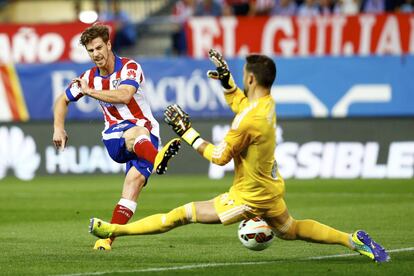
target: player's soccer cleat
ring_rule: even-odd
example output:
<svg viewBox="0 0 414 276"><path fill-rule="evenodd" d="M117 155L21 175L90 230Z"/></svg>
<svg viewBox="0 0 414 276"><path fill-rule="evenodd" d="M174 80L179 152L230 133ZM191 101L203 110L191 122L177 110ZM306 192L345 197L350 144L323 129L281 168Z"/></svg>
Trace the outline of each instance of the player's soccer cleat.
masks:
<svg viewBox="0 0 414 276"><path fill-rule="evenodd" d="M383 247L374 241L365 231L361 230L357 230L356 232L352 234L352 242L355 247L355 251L359 252L362 255L364 255L368 257L376 262L386 262L390 260L390 258L388 254Z"/></svg>
<svg viewBox="0 0 414 276"><path fill-rule="evenodd" d="M96 250L102 250L107 251L111 250L111 243L112 243L111 239L107 238L108 239L100 239L96 241L93 249Z"/></svg>
<svg viewBox="0 0 414 276"><path fill-rule="evenodd" d="M94 235L102 239L106 239L112 236L112 234L114 230L114 225L96 218L92 218L91 220L90 218L89 232Z"/></svg>
<svg viewBox="0 0 414 276"><path fill-rule="evenodd" d="M157 174L164 174L167 170L167 166L170 159L177 154L181 146L181 142L179 138L175 138L171 140L158 152L158 153L155 159L154 166L155 169Z"/></svg>

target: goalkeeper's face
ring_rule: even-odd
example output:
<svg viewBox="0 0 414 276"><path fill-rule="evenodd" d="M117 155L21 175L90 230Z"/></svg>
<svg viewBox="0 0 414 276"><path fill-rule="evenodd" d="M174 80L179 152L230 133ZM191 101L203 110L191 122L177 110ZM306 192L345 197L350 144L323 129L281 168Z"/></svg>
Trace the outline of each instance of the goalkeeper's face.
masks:
<svg viewBox="0 0 414 276"><path fill-rule="evenodd" d="M246 97L248 97L249 93L251 93L252 87L253 81L254 83L254 78L252 73L246 70L246 64L243 69L243 90Z"/></svg>

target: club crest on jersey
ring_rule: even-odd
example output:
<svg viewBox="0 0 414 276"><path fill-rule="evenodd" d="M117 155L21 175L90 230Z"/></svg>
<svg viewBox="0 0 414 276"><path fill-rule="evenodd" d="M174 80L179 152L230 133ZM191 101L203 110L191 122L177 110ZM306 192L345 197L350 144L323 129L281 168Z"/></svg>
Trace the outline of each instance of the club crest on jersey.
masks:
<svg viewBox="0 0 414 276"><path fill-rule="evenodd" d="M135 79L136 77L136 71L131 69L127 71L127 78L130 79Z"/></svg>
<svg viewBox="0 0 414 276"><path fill-rule="evenodd" d="M112 81L112 85L116 90L118 88L120 81L120 79L116 79Z"/></svg>

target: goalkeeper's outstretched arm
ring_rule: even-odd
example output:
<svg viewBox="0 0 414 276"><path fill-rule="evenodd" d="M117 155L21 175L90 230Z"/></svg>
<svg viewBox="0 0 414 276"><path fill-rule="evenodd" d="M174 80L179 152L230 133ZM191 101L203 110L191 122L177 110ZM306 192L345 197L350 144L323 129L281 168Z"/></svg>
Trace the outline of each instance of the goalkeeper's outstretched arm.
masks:
<svg viewBox="0 0 414 276"><path fill-rule="evenodd" d="M228 163L232 158L229 153L224 150L218 149L211 143L201 138L200 134L192 127L189 115L181 109L181 107L175 104L167 107L164 113L164 119L167 124L169 124L176 133L179 136L187 143L191 146L202 156L211 162L220 165L224 165ZM214 152L216 152L220 150L220 154L219 158L213 158ZM224 155L223 152L227 152Z"/></svg>
<svg viewBox="0 0 414 276"><path fill-rule="evenodd" d="M193 146L194 149L202 156L209 161L217 164L222 165L226 164L228 162L218 162L214 160L213 161L212 154L215 146L211 143L199 137L195 142Z"/></svg>
<svg viewBox="0 0 414 276"><path fill-rule="evenodd" d="M209 70L207 71L207 75L209 78L216 79L220 80L222 86L225 93L232 93L236 91L237 89L237 85L236 85L232 76L229 70L227 63L223 58L221 54L221 53L214 49L210 49L208 54L210 59L216 67L216 70Z"/></svg>
<svg viewBox="0 0 414 276"><path fill-rule="evenodd" d="M241 89L237 87L236 83L235 83L227 63L224 59L220 52L214 49L210 49L208 54L210 59L216 67L216 70L207 70L207 76L210 78L219 80L223 89L226 102L234 113L238 113L241 105L248 100Z"/></svg>

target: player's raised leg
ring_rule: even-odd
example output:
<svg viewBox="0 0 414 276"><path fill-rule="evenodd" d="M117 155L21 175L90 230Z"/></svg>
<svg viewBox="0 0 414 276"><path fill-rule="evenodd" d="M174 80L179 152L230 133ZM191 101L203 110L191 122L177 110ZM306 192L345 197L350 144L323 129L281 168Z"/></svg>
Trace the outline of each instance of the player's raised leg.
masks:
<svg viewBox="0 0 414 276"><path fill-rule="evenodd" d="M154 163L154 169L157 174L164 174L167 170L169 160L177 154L181 146L181 142L179 138L174 138L167 143L157 154Z"/></svg>
<svg viewBox="0 0 414 276"><path fill-rule="evenodd" d="M143 127L136 126L129 129L124 132L123 136L125 140L126 147L130 152L134 152L138 158L144 159L148 161L154 165L154 171L158 174L163 174L166 172L168 163L170 159L176 155L181 146L180 139L176 138L171 140L159 151L157 150L156 145L158 145L158 140L154 145L154 141L151 140L151 135L147 129Z"/></svg>

